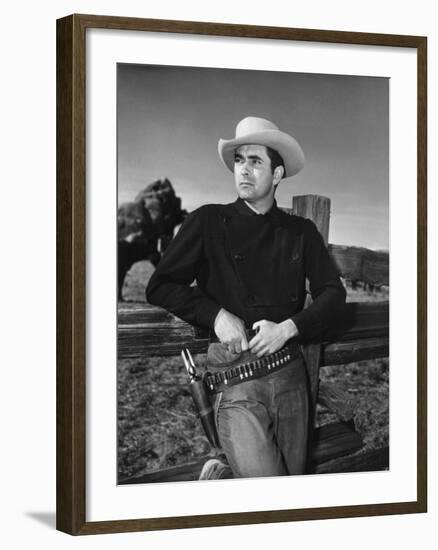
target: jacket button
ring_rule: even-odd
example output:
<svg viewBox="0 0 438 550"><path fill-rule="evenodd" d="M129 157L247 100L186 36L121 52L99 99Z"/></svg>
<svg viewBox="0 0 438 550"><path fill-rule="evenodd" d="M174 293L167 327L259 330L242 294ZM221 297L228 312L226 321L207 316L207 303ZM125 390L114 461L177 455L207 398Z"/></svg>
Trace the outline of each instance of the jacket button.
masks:
<svg viewBox="0 0 438 550"><path fill-rule="evenodd" d="M252 295L249 295L247 298L247 303L250 305L255 303L256 301L256 296Z"/></svg>

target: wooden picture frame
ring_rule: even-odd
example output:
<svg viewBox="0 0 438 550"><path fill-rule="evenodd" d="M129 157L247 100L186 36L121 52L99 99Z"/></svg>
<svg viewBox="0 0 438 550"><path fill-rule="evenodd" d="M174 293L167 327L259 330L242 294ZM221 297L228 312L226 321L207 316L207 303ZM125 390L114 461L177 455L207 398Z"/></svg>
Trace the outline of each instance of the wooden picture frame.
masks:
<svg viewBox="0 0 438 550"><path fill-rule="evenodd" d="M85 15L71 15L57 21L57 529L75 535L229 525L235 525L427 512L427 380L426 376L427 322L426 298L427 196L427 43L426 37L269 27ZM401 502L212 514L101 521L87 521L86 510L86 296L86 213L86 33L88 29L101 29L262 39L407 48L415 50L417 59L417 320L417 500Z"/></svg>

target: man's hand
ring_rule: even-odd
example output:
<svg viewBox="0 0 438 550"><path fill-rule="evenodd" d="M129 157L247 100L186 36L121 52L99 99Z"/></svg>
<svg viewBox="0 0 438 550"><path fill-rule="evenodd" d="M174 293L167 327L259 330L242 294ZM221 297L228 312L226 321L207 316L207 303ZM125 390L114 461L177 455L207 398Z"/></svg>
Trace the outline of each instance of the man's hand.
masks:
<svg viewBox="0 0 438 550"><path fill-rule="evenodd" d="M280 323L277 323L265 320L259 321L253 324L253 329L258 330L257 335L253 337L249 343L250 350L259 357L275 352L282 348L289 339L298 335L298 330L295 324L290 318Z"/></svg>
<svg viewBox="0 0 438 550"><path fill-rule="evenodd" d="M230 352L237 354L248 349L248 343L245 331L245 327L243 321L238 317L222 308L217 315L214 324L214 330L220 342L227 344Z"/></svg>

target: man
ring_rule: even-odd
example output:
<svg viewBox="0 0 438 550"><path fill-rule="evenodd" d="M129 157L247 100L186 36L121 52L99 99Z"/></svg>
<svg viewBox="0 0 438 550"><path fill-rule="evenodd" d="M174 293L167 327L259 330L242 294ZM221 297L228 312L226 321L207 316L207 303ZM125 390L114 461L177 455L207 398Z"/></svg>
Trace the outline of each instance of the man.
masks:
<svg viewBox="0 0 438 550"><path fill-rule="evenodd" d="M191 324L211 328L220 342L210 345L207 357L208 369L218 374L209 379L216 394L215 405L217 426L220 442L235 477L253 477L305 473L308 424L308 394L306 372L297 342L317 339L329 324L332 316L345 300L345 291L331 262L321 236L311 221L284 213L277 206L273 195L281 179L295 175L304 166L304 155L297 141L268 120L248 116L237 124L235 139L219 140L219 154L226 167L233 172L238 199L229 205L205 205L189 215L160 262L148 285L147 298L149 302L163 307ZM304 310L305 278L309 279L313 303ZM249 338L251 329L257 332Z"/></svg>

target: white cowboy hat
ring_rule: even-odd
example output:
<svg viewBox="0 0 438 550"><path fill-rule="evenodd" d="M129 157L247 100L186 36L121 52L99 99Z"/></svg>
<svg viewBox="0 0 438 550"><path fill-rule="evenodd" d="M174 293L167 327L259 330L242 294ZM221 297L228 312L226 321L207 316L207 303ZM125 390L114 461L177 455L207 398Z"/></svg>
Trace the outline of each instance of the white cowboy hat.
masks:
<svg viewBox="0 0 438 550"><path fill-rule="evenodd" d="M242 145L262 145L267 146L277 151L283 159L285 169L284 178L292 176L298 173L304 167L304 154L298 142L291 136L283 132L272 122L262 118L254 117L246 117L237 124L236 129L235 138L227 140L220 139L218 143L218 149L219 155L222 160L229 169L234 173L234 160L235 150Z"/></svg>

